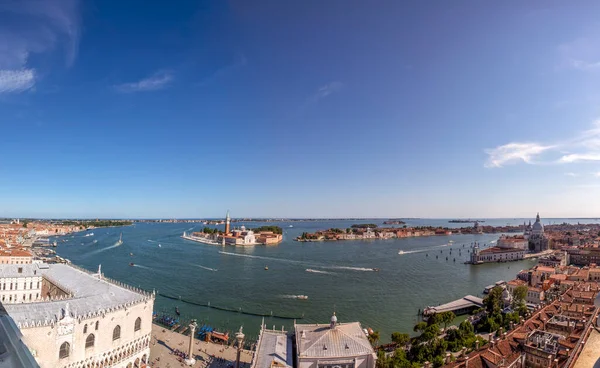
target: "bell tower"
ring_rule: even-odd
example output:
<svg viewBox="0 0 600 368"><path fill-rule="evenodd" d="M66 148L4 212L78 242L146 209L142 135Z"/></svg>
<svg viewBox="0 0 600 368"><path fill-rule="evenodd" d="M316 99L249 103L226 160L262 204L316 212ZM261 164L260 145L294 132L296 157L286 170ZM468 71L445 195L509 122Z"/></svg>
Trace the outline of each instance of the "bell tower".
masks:
<svg viewBox="0 0 600 368"><path fill-rule="evenodd" d="M230 218L229 211L228 209L226 216L225 233L225 234L229 234L230 232L230 224L231 220Z"/></svg>

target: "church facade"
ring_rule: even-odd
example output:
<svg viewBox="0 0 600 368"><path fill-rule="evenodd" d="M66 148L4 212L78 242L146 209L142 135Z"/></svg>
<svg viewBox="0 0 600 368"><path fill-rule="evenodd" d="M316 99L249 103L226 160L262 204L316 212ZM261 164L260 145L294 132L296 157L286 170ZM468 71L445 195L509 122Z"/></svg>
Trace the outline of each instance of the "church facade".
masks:
<svg viewBox="0 0 600 368"><path fill-rule="evenodd" d="M539 212L536 217L536 222L532 225L530 221L529 225L524 225L524 239L528 240L529 250L533 252L538 252L543 251L549 249L549 242L548 238L544 235L544 227L540 219Z"/></svg>

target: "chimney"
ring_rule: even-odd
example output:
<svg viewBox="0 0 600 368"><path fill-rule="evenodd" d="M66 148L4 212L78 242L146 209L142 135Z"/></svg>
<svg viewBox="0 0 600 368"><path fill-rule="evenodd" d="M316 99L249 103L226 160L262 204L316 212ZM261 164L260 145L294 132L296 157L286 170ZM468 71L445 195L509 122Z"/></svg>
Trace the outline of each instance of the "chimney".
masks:
<svg viewBox="0 0 600 368"><path fill-rule="evenodd" d="M452 360L452 354L450 353L446 353L445 360L445 364L450 364Z"/></svg>
<svg viewBox="0 0 600 368"><path fill-rule="evenodd" d="M478 338L475 343L475 351L478 351L480 347L480 341Z"/></svg>
<svg viewBox="0 0 600 368"><path fill-rule="evenodd" d="M490 344L493 342L493 335L491 332L488 337L488 340Z"/></svg>

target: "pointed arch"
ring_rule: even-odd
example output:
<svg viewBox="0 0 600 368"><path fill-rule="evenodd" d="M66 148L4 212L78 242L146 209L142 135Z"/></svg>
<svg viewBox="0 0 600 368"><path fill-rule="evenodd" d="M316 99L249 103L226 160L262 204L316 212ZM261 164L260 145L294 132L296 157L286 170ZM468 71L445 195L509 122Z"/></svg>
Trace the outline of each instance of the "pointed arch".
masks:
<svg viewBox="0 0 600 368"><path fill-rule="evenodd" d="M134 328L134 332L137 331L139 331L141 328L141 319L139 316L135 321Z"/></svg>
<svg viewBox="0 0 600 368"><path fill-rule="evenodd" d="M63 342L65 343L61 344L59 352L59 359L61 359L69 357L70 353L70 344L67 342Z"/></svg>
<svg viewBox="0 0 600 368"><path fill-rule="evenodd" d="M93 348L95 344L95 337L93 333L92 333L88 335L86 339L85 346L86 350L88 348Z"/></svg>
<svg viewBox="0 0 600 368"><path fill-rule="evenodd" d="M117 325L113 330L113 336L112 340L114 341L120 339L121 333L121 329L120 325Z"/></svg>

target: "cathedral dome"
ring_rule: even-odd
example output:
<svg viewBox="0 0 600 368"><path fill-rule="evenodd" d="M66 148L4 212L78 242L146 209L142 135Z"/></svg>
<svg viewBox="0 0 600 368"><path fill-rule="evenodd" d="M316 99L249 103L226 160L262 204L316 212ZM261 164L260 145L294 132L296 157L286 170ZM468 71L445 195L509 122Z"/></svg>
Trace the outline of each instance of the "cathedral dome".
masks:
<svg viewBox="0 0 600 368"><path fill-rule="evenodd" d="M535 222L533 225L533 229L534 233L535 231L539 232L543 232L544 230L543 224L540 222Z"/></svg>

